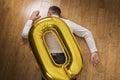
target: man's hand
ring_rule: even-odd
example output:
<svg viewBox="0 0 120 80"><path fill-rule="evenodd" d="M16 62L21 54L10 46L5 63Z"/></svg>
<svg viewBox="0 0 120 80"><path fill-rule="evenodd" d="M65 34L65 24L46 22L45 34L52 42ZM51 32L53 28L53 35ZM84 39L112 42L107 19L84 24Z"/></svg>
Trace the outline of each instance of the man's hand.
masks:
<svg viewBox="0 0 120 80"><path fill-rule="evenodd" d="M40 11L39 13L39 11L34 11L30 17L30 19L34 21L41 17L42 16L39 16Z"/></svg>
<svg viewBox="0 0 120 80"><path fill-rule="evenodd" d="M94 66L98 64L100 61L99 57L98 52L95 52L91 54L91 60Z"/></svg>

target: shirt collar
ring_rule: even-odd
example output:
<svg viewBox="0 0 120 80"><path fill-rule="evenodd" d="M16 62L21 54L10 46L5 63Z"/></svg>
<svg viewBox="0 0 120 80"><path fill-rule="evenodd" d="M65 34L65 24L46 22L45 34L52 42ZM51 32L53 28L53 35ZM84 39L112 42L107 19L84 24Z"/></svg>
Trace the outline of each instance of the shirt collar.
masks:
<svg viewBox="0 0 120 80"><path fill-rule="evenodd" d="M59 16L54 14L50 16L54 17L58 17L59 19Z"/></svg>

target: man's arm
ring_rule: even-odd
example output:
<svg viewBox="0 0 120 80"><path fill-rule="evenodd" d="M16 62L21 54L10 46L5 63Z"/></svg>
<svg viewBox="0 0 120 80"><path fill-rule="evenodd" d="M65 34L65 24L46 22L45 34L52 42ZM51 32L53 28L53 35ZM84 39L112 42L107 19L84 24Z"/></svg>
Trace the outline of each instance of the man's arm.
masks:
<svg viewBox="0 0 120 80"><path fill-rule="evenodd" d="M39 11L34 11L27 22L26 23L23 29L22 34L22 38L24 39L28 39L28 35L29 31L32 26L32 24L36 19L40 18L39 13Z"/></svg>
<svg viewBox="0 0 120 80"><path fill-rule="evenodd" d="M32 20L28 20L25 25L22 32L22 38L24 39L28 39L28 34L33 22Z"/></svg>
<svg viewBox="0 0 120 80"><path fill-rule="evenodd" d="M98 51L96 47L96 46L92 33L87 29L73 22L68 20L67 23L69 27L70 25L70 27L74 34L80 37L83 37L85 40L86 41L91 53L92 53L91 56L91 60L95 66L98 62L99 64L99 60Z"/></svg>

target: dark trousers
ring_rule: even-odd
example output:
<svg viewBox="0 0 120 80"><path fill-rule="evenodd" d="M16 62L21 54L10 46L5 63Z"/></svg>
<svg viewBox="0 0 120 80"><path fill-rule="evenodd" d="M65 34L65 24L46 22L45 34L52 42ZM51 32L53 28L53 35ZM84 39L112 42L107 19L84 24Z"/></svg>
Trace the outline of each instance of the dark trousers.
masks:
<svg viewBox="0 0 120 80"><path fill-rule="evenodd" d="M53 59L57 64L61 64L65 63L66 58L65 57L64 53L51 53Z"/></svg>

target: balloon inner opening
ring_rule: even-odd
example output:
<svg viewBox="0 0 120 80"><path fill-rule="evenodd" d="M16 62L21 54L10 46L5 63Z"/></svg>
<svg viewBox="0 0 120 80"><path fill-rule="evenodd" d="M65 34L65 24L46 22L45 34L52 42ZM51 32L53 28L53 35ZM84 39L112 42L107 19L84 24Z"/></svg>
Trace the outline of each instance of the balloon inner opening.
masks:
<svg viewBox="0 0 120 80"><path fill-rule="evenodd" d="M47 32L44 37L45 38L46 46L47 44L46 48L47 46L49 53L50 51L50 55L54 63L55 62L57 64L64 64L66 61L66 57L63 50L62 49L62 48L59 41L54 32Z"/></svg>

